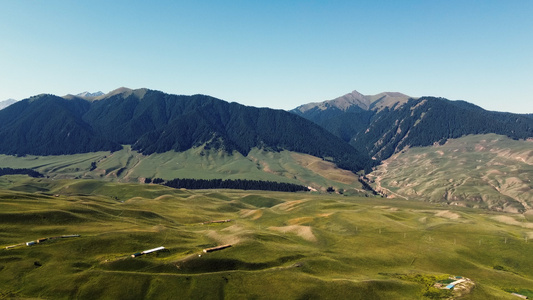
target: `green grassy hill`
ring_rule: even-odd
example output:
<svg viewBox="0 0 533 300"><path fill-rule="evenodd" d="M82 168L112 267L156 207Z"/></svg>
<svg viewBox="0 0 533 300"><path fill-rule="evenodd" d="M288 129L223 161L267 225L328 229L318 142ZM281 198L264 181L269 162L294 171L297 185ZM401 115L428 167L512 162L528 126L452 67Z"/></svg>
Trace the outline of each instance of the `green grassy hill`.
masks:
<svg viewBox="0 0 533 300"><path fill-rule="evenodd" d="M368 176L375 181L373 185L392 197L398 197L407 199L426 200L464 206L514 212L531 211L533 203L533 141L513 140L499 135L489 134L487 135L474 135L452 140L443 145L429 147L411 148L388 159Z"/></svg>
<svg viewBox="0 0 533 300"><path fill-rule="evenodd" d="M533 294L533 257L527 254L533 250L533 215L514 215L455 207L445 207L431 203L350 196L227 190L192 191L171 189L163 186L84 180L29 179L24 176L2 176L0 180L0 252L0 298L89 299L413 299L447 297L451 295L431 287L435 281L453 275L470 278L476 285L463 299L516 299L506 291L515 290ZM79 237L53 239L31 246L24 245L7 250L5 246L70 234L79 234ZM133 258L131 254L163 245L168 250ZM201 249L231 243L231 248L204 254ZM206 222L227 219L231 222L202 224Z"/></svg>
<svg viewBox="0 0 533 300"><path fill-rule="evenodd" d="M166 180L177 178L212 179L242 179L284 182L308 186L325 191L327 187L332 186L337 190L342 189L355 192L362 191L361 185L357 179L357 174L338 168L332 163L310 155L287 151L273 152L253 148L246 157L235 151L231 155L226 152L212 149L206 150L202 147L192 149L182 152L169 152L144 155L132 150L130 146L125 146L122 150L115 152L102 152L55 156L27 156L21 157L4 155L0 155L0 167L27 168L33 169L55 179L99 179L107 181L134 182L144 182L144 178L162 178Z"/></svg>

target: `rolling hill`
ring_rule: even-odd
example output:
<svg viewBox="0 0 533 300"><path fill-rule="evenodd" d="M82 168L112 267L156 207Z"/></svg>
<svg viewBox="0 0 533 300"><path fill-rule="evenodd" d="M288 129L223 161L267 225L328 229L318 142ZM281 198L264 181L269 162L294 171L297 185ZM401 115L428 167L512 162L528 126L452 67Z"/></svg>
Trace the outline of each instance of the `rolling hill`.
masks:
<svg viewBox="0 0 533 300"><path fill-rule="evenodd" d="M0 167L30 169L46 174L47 178L31 178L25 175L0 175L0 299L92 299L96 298L123 299L344 299L431 299L516 299L511 291L533 297L532 245L533 233L532 145L530 116L489 112L466 102L427 97L413 99L395 92L366 97L355 92L335 101L310 105L294 113L248 107L203 95L181 96L143 89L133 90L123 88L95 97L39 95L0 110ZM323 191L331 185L344 194L288 193L224 189L216 190L174 189L155 184L137 184L152 178L249 179L304 184ZM368 183L388 198L368 197L353 171L367 169ZM450 291L437 288L461 277L469 282ZM164 250L135 257L130 255L162 246ZM202 250L226 244L224 250L210 252ZM385 160L378 166L368 157ZM295 114L314 119L314 123Z"/></svg>
<svg viewBox="0 0 533 300"><path fill-rule="evenodd" d="M518 213L522 213L533 209L533 140L513 140L501 135L488 134L486 135L471 135L456 139L451 139L442 145L412 148L394 155L386 160L374 171L368 175L376 189L391 197L398 197L406 199L428 200L432 202Z"/></svg>
<svg viewBox="0 0 533 300"><path fill-rule="evenodd" d="M332 187L336 190L343 190L347 193L365 194L356 174L339 168L334 164L314 156L285 150L277 152L254 148L245 156L237 152L230 155L225 151L213 149L207 150L203 147L194 148L181 152L171 151L146 155L133 150L128 145L122 149L114 152L104 151L69 155L47 156L38 156L28 155L21 157L5 155L0 155L0 166L14 168L33 169L53 179L97 179L105 181L132 182L144 182L148 179L159 178L166 180L177 178L206 179L255 180L300 184L325 192L328 187Z"/></svg>
<svg viewBox="0 0 533 300"><path fill-rule="evenodd" d="M531 215L520 216L494 212L485 213L464 207L443 207L439 204L375 198L231 190L215 191L178 190L156 185L123 184L91 180L65 180L31 179L20 175L0 177L0 286L0 298L11 299L119 299L346 299L447 299L451 297L463 299L518 299L509 293L514 291L533 297L533 259L530 254L533 220ZM464 289L444 290L433 287L439 281L448 284L450 275L470 278L470 286ZM132 258L132 254L162 246L165 250ZM228 244L232 247L204 254L203 249Z"/></svg>

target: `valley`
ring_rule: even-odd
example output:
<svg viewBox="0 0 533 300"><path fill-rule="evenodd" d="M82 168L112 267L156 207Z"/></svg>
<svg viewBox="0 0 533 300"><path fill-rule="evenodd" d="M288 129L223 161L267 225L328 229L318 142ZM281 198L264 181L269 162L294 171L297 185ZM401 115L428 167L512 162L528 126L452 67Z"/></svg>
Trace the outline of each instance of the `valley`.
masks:
<svg viewBox="0 0 533 300"><path fill-rule="evenodd" d="M532 151L533 121L528 115L491 112L466 102L434 97L412 98L400 93L383 93L367 97L356 91L329 101L307 104L289 112L241 105L202 95L172 95L153 90L120 88L107 94L57 96L44 94L21 100L0 111L0 228L0 298L75 299L342 299L464 299L515 299L513 292L533 298L532 248L533 230ZM190 179L188 183L263 181L297 185L310 192L283 192L229 189L194 190L182 188L186 181L173 181L177 190L160 184L177 178Z"/></svg>
<svg viewBox="0 0 533 300"><path fill-rule="evenodd" d="M50 1L1 1L0 67L0 300L413 300L500 300L533 299L533 39L533 1Z"/></svg>

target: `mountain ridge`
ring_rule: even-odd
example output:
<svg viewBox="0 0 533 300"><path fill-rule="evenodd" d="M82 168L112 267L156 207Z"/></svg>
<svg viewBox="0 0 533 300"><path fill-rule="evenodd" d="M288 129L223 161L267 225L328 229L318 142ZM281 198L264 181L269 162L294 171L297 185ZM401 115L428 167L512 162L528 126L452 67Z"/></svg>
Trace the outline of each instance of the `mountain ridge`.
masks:
<svg viewBox="0 0 533 300"><path fill-rule="evenodd" d="M105 94L101 91L96 92L92 93L87 91L80 93L75 96L78 96L84 98L93 98L98 97L103 95Z"/></svg>
<svg viewBox="0 0 533 300"><path fill-rule="evenodd" d="M123 87L93 98L70 95L60 97L49 94L41 94L18 102L0 111L0 152L11 157L0 157L5 162L12 162L11 167L19 167L20 159L12 156L28 156L32 163L28 165L58 178L96 178L107 180L141 181L145 178L160 176L170 179L176 175L201 179L215 177L245 179L249 176L286 181L296 181L324 191L329 187L359 190L367 177L353 173L363 170L371 178L374 170L380 170L379 163L388 164L390 157L400 158L411 149L436 145L446 145L449 140L469 135L496 134L517 140L531 140L533 136L533 115L488 111L474 104L460 100L454 101L439 97L412 98L401 93L389 92L366 96L355 91L335 99L309 105L307 109L288 111L251 107L201 94L189 96L168 94L150 89L131 89ZM513 190L496 190L496 194L479 198L476 193L468 196L450 190L445 198L438 188L433 189L439 193L426 192L429 202L444 198L451 203L471 203L479 200L487 203L478 207L516 211L530 210L529 206L521 205ZM391 181L380 181L390 190L407 188L407 195L411 195L409 188ZM74 153L86 153L79 158L42 157ZM46 160L54 163L50 172L41 166ZM431 174L418 170L428 182L432 182ZM507 184L504 176L496 178L502 188ZM150 164L156 165L165 164L164 170L146 166ZM482 182L497 186L494 180ZM419 186L433 186L422 181ZM344 173L335 168L350 170ZM383 179L394 178L389 174Z"/></svg>
<svg viewBox="0 0 533 300"><path fill-rule="evenodd" d="M332 108L336 108L342 111L346 111L356 106L364 110L369 110L382 109L386 107L392 107L395 105L404 103L412 97L406 95L398 92L384 92L374 95L364 95L355 90L350 93L344 95L333 99L320 102L314 102L298 106L298 107L292 110L293 111L303 113L313 109L324 110Z"/></svg>
<svg viewBox="0 0 533 300"><path fill-rule="evenodd" d="M354 171L368 168L373 164L366 154L359 153L356 149L312 122L285 111L251 107L225 101L205 95L180 96L147 89L135 89L120 88L92 101L78 97L65 98L47 94L38 95L21 101L5 110L0 111L0 139L4 141L0 147L0 153L15 155L51 155L120 150L124 144L132 145L133 149L145 154L166 152L170 150L181 151L202 145L208 148L223 149L229 153L237 151L245 155L254 147L267 148L277 151L284 149L330 159L340 167Z"/></svg>
<svg viewBox="0 0 533 300"><path fill-rule="evenodd" d="M443 143L450 138L456 138L470 134L481 134L494 133L504 135L516 139L525 139L533 137L533 120L530 115L524 115L501 112L493 112L485 110L478 106L462 100L453 101L440 97L428 97L412 98L400 93L383 93L365 98L359 92L353 92L332 100L312 103L294 108L291 112L313 121L350 144L362 152L369 153L375 160L382 160L409 147L420 146L427 146L437 143ZM357 99L362 100L358 102L350 99Z"/></svg>
<svg viewBox="0 0 533 300"><path fill-rule="evenodd" d="M17 100L13 99L9 98L11 99L3 100L5 101L0 101L0 110L1 110L17 102Z"/></svg>

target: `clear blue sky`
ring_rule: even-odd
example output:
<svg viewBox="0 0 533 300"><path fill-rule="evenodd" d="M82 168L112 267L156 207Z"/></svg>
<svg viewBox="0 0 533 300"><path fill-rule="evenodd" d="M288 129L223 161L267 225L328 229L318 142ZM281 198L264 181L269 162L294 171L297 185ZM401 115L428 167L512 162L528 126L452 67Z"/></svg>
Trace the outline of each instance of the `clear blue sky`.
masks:
<svg viewBox="0 0 533 300"><path fill-rule="evenodd" d="M175 94L206 94L225 100L253 106L289 109L305 103L331 99L355 90L368 95L386 91L397 91L413 96L431 95L466 100L487 109L533 114L533 1L527 0L474 0L312 1L271 0L267 1L140 1L0 0L0 101L12 98L19 100L40 93L65 94L99 90L107 92L122 86L133 88L145 87Z"/></svg>

